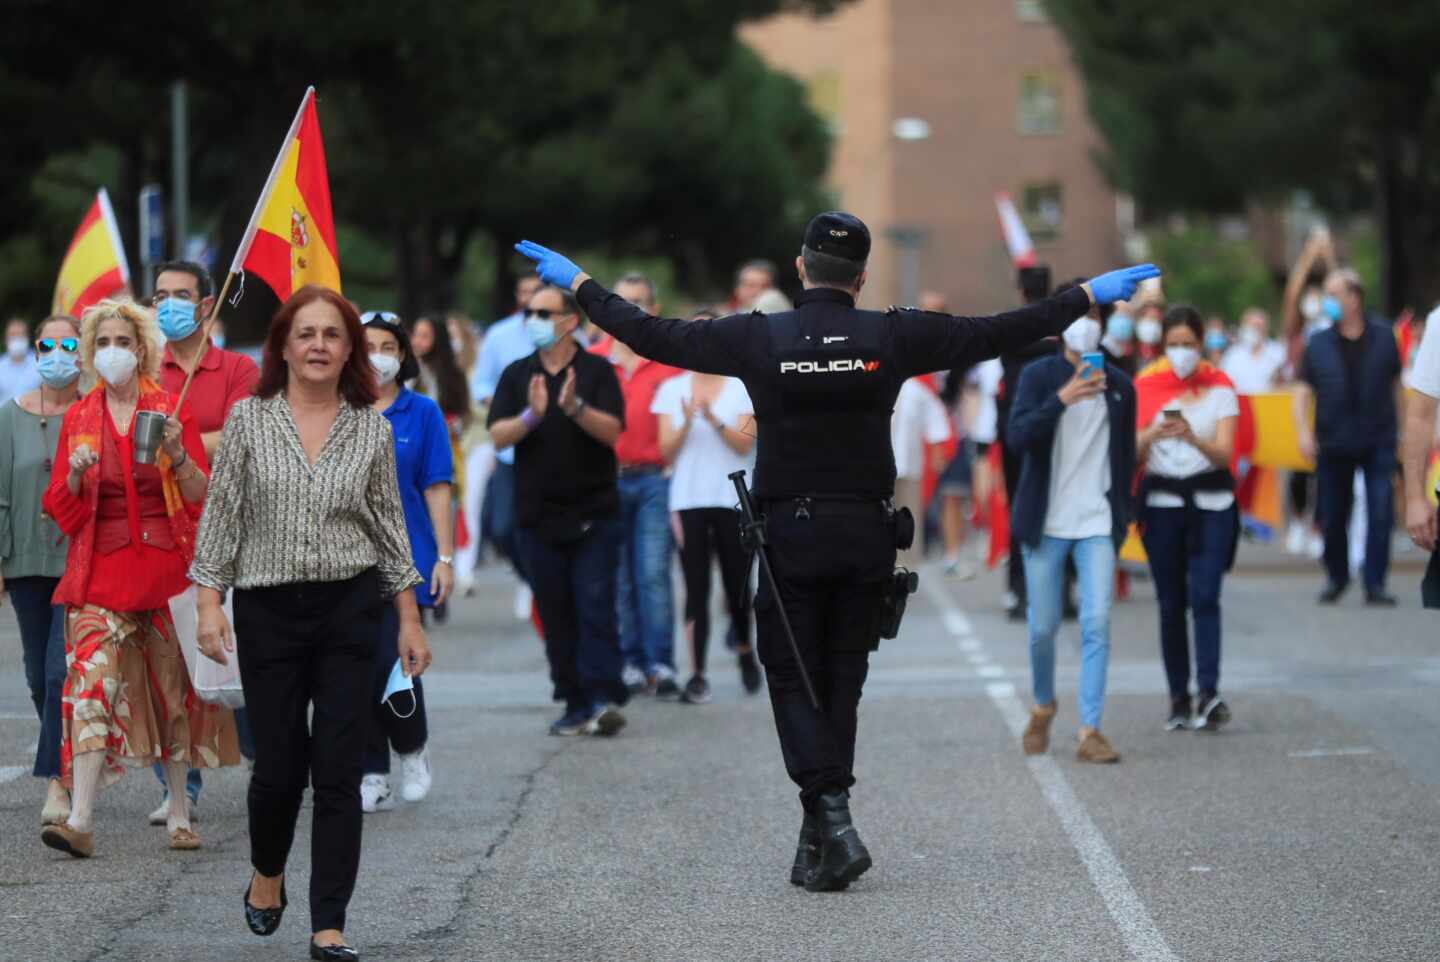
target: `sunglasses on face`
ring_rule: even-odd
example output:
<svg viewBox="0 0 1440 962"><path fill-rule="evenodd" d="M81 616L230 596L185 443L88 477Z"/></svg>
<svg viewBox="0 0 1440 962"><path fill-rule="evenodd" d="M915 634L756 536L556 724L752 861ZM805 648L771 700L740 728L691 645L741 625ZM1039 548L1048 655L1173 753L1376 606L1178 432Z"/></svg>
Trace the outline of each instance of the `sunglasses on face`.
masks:
<svg viewBox="0 0 1440 962"><path fill-rule="evenodd" d="M400 319L398 314L388 311L368 311L360 315L360 320L363 326L377 320L393 324L398 324Z"/></svg>
<svg viewBox="0 0 1440 962"><path fill-rule="evenodd" d="M79 345L78 340L72 337L62 338L63 339L45 338L39 339L36 343L38 353L47 354L54 350L57 346L67 353L77 353Z"/></svg>
<svg viewBox="0 0 1440 962"><path fill-rule="evenodd" d="M535 318L543 321L570 316L571 312L565 311L553 311L549 309L533 309L525 311L525 319Z"/></svg>

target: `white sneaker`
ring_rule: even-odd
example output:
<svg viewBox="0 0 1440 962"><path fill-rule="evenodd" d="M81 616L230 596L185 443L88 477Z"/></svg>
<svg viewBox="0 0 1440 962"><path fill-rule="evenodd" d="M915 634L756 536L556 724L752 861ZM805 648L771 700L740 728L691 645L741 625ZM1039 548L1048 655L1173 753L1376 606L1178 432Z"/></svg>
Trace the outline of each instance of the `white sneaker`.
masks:
<svg viewBox="0 0 1440 962"><path fill-rule="evenodd" d="M432 776L427 745L415 753L399 755L402 781L402 795L406 802L419 802L427 796L432 784Z"/></svg>
<svg viewBox="0 0 1440 962"><path fill-rule="evenodd" d="M513 611L515 619L519 621L524 621L530 618L533 599L533 594L529 584L521 582L517 585L514 600L514 607Z"/></svg>
<svg viewBox="0 0 1440 962"><path fill-rule="evenodd" d="M648 681L644 672L632 665L626 665L622 671L622 681L631 693L637 693L646 688Z"/></svg>
<svg viewBox="0 0 1440 962"><path fill-rule="evenodd" d="M1292 555L1299 555L1305 552L1306 544L1306 534L1304 525L1296 520L1290 524L1287 531L1285 550Z"/></svg>
<svg viewBox="0 0 1440 962"><path fill-rule="evenodd" d="M1317 533L1311 533L1306 549L1306 553L1311 560L1318 560L1323 557L1324 551L1324 541L1322 536Z"/></svg>
<svg viewBox="0 0 1440 962"><path fill-rule="evenodd" d="M947 576L963 581L973 580L977 575L977 570L973 562L962 556L957 556L944 564L944 571Z"/></svg>
<svg viewBox="0 0 1440 962"><path fill-rule="evenodd" d="M148 815L148 823L153 826L164 826L168 823L169 813L169 801L168 796L163 798L159 806ZM196 803L187 799L187 808L189 821L193 824L199 821Z"/></svg>
<svg viewBox="0 0 1440 962"><path fill-rule="evenodd" d="M367 814L392 810L396 804L391 791L387 776L382 774L371 774L363 776L361 786L361 793L362 811Z"/></svg>

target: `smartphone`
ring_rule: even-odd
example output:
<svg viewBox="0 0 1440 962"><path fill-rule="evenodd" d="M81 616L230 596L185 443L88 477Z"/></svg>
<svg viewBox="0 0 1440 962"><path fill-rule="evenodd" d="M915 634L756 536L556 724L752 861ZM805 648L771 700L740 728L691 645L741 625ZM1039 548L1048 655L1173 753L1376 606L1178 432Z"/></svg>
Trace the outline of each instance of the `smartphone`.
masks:
<svg viewBox="0 0 1440 962"><path fill-rule="evenodd" d="M1163 415L1166 420L1174 420L1183 419L1183 413L1181 409L1177 407L1164 409Z"/></svg>
<svg viewBox="0 0 1440 962"><path fill-rule="evenodd" d="M1105 372L1104 355L1100 352L1089 352L1081 355L1081 360L1087 369L1084 373L1089 377L1089 370L1098 371L1103 379Z"/></svg>

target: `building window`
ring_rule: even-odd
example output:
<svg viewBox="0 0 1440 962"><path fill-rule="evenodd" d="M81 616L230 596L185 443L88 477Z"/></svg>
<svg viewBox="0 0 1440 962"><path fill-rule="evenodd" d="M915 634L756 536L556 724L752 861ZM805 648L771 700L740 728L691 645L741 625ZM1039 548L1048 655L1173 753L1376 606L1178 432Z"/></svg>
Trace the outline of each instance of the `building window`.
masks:
<svg viewBox="0 0 1440 962"><path fill-rule="evenodd" d="M1059 182L1044 182L1025 185L1021 192L1021 216L1033 242L1040 243L1056 240L1063 226L1063 191Z"/></svg>
<svg viewBox="0 0 1440 962"><path fill-rule="evenodd" d="M1015 12L1018 19L1027 22L1046 22L1048 18L1042 0L1015 0Z"/></svg>
<svg viewBox="0 0 1440 962"><path fill-rule="evenodd" d="M1020 133L1027 135L1053 135L1060 131L1060 92L1058 79L1055 74L1047 72L1031 72L1021 76L1017 120Z"/></svg>

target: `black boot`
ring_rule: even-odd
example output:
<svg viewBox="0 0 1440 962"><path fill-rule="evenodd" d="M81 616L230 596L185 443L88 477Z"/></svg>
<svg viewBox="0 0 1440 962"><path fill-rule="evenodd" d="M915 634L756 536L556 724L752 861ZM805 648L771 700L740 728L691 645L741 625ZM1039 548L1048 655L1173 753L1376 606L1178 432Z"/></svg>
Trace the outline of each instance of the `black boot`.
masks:
<svg viewBox="0 0 1440 962"><path fill-rule="evenodd" d="M815 803L815 817L821 833L821 845L818 865L807 878L805 885L807 892L841 891L871 867L872 860L851 821L847 792L836 791L821 795Z"/></svg>
<svg viewBox="0 0 1440 962"><path fill-rule="evenodd" d="M790 876L791 885L801 886L805 884L809 876L820 865L821 839L819 824L815 817L807 811L804 815L794 862Z"/></svg>

